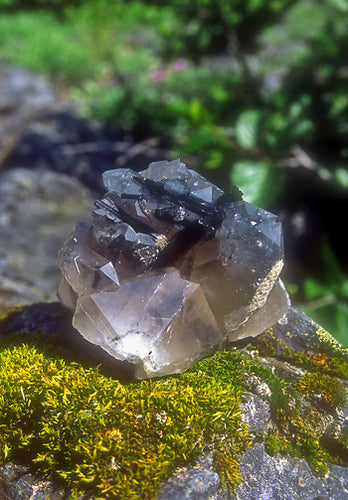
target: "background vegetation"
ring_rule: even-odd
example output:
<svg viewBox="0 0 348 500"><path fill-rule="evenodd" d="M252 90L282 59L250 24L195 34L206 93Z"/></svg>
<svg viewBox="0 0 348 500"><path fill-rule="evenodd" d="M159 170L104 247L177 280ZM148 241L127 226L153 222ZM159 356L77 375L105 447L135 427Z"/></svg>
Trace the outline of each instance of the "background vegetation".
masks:
<svg viewBox="0 0 348 500"><path fill-rule="evenodd" d="M344 212L347 208L348 173L347 169L348 145L347 94L348 0L190 0L114 0L73 1L45 0L0 0L0 60L25 67L48 76L57 83L67 88L85 115L105 121L130 131L136 140L157 136L165 146L208 177L226 187L234 182L243 191L245 199L278 213L284 222L288 260L286 279L294 300L303 305L308 313L326 326L343 343L348 343L348 287Z"/></svg>

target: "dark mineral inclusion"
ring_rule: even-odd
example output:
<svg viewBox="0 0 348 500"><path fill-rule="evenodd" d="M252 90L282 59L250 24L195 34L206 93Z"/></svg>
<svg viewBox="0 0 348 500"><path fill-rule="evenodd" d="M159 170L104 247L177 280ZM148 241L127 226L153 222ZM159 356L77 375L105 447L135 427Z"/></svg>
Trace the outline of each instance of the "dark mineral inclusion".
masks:
<svg viewBox="0 0 348 500"><path fill-rule="evenodd" d="M288 296L279 277L283 264L282 231L276 216L244 201L226 201L223 191L194 171L189 169L179 160L155 162L139 174L127 168L104 172L103 179L107 192L103 198L97 201L91 226L79 225L59 253L59 263L63 276L58 295L64 304L74 310L73 325L89 342L100 346L115 359L133 363L137 379L180 373L202 358L217 350L226 342L257 335L276 322L285 314L289 306Z"/></svg>

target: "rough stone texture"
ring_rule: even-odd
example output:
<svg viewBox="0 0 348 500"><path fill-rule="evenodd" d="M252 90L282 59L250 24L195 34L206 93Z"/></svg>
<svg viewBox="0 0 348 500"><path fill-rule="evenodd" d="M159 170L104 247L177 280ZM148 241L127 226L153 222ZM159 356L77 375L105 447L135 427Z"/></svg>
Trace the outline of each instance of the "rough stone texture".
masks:
<svg viewBox="0 0 348 500"><path fill-rule="evenodd" d="M277 500L314 499L321 496L325 498L329 498L327 481L314 476L305 460L301 460L296 458L279 456L272 457L267 454L263 444L255 444L252 448L243 454L240 458L240 462L241 470L244 482L236 488L236 500L264 500L268 499Z"/></svg>
<svg viewBox="0 0 348 500"><path fill-rule="evenodd" d="M12 464L8 464L0 468L0 496L1 500L63 500L64 496L64 492L57 489L51 482L43 480L30 472L29 468Z"/></svg>
<svg viewBox="0 0 348 500"><path fill-rule="evenodd" d="M183 467L177 470L173 476L162 488L158 496L158 500L205 500L212 499L218 492L221 486L219 475L214 471L213 460L213 455L210 453L202 456L198 462L193 467Z"/></svg>
<svg viewBox="0 0 348 500"><path fill-rule="evenodd" d="M0 66L0 88L1 86L0 98L0 162L4 160L29 125L39 114L48 110L52 111L61 108L62 104L62 100L47 80L22 69Z"/></svg>
<svg viewBox="0 0 348 500"><path fill-rule="evenodd" d="M132 137L128 134L104 124L83 118L77 113L73 102L44 78L23 69L0 65L0 170L17 168L42 169L63 173L76 178L95 194L101 194L104 190L101 178L103 172L112 168L125 166L131 163L133 169L143 168L143 162L172 157L169 152L159 148L157 139L150 139L138 144L134 144Z"/></svg>
<svg viewBox="0 0 348 500"><path fill-rule="evenodd" d="M270 409L270 405L265 401L259 397L254 394L246 392L244 396L245 400L241 403L241 407L243 414L243 420L248 423L250 433L260 433L266 431L271 417Z"/></svg>
<svg viewBox="0 0 348 500"><path fill-rule="evenodd" d="M276 345L277 352L280 354L287 349L295 353L303 353L307 352L314 353L319 353L323 352L323 348L337 349L343 352L347 352L347 349L342 346L322 327L300 310L294 307L290 307L285 315L271 328L266 329L258 339L261 342L273 341ZM291 365L288 369L294 371L299 369Z"/></svg>
<svg viewBox="0 0 348 500"><path fill-rule="evenodd" d="M330 500L341 500L348 498L348 468L332 464L330 467L330 472L328 480Z"/></svg>
<svg viewBox="0 0 348 500"><path fill-rule="evenodd" d="M23 168L0 173L0 313L16 305L27 304L44 300L56 300L56 292L60 278L57 262L57 253L77 219L84 221L92 206L92 197L73 178L47 171L30 171Z"/></svg>
<svg viewBox="0 0 348 500"><path fill-rule="evenodd" d="M230 495L226 487L221 490L221 480L214 467L212 453L203 454L196 464L178 469L162 487L157 500L177 500L181 499L200 500L302 500L345 500L348 494L348 467L335 464L329 465L328 475L320 478L313 473L305 459L281 455L270 456L266 451L262 440L269 429L274 423L269 401L272 395L272 391L268 383L255 375L245 374L245 384L247 388L241 408L245 419L250 425L250 434L255 443L239 459L241 474L244 480L237 488L234 496ZM113 362L111 357L101 361L101 350L96 354L97 347L82 339L71 327L71 314L58 303L49 304L45 303L32 305L14 314L5 321L0 322L0 334L5 335L24 330L29 334L40 330L52 333L52 340L72 351L76 360L80 360L83 353L84 361L94 366L97 360L105 364ZM292 307L286 316L272 328L272 336L278 346L282 345L283 339L298 340L293 345L300 352L321 353L330 340L329 334L324 335L322 329L300 311ZM304 369L272 357L261 357L258 352L247 345L244 349L256 362L273 370L284 380L291 383L304 373ZM320 410L317 422L318 430L324 435L343 428L348 425L348 405L326 415ZM11 483L11 488L18 488L22 483L17 479L5 479L5 486ZM2 497L7 500L27 500L27 496ZM42 486L40 479L35 479L35 485ZM260 337L267 339L270 335L269 331ZM304 344L308 338L310 348ZM309 402L303 403L304 410Z"/></svg>
<svg viewBox="0 0 348 500"><path fill-rule="evenodd" d="M230 494L227 488L221 488L221 482L219 476L214 469L212 454L204 455L195 466L178 469L170 480L162 487L158 500L270 500L345 500L348 496L348 468L335 465L330 465L328 477L323 479L315 476L304 459L278 455L273 457L266 453L264 444L258 443L242 455L239 460L243 481L236 489L235 494Z"/></svg>
<svg viewBox="0 0 348 500"><path fill-rule="evenodd" d="M328 477L323 479L315 476L304 459L278 455L273 457L266 453L264 444L258 443L242 455L239 460L243 481L236 489L235 494L230 494L227 488L221 488L221 482L219 476L215 471L211 454L204 455L195 466L178 469L173 476L161 489L158 500L270 500L343 500L348 497L348 468L335 465L330 465Z"/></svg>

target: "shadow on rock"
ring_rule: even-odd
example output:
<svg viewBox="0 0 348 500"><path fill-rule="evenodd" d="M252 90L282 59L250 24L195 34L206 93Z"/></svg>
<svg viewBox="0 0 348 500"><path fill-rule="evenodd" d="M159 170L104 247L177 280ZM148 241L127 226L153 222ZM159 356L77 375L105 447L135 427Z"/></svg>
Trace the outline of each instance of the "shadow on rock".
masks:
<svg viewBox="0 0 348 500"><path fill-rule="evenodd" d="M88 367L97 367L100 372L106 375L118 378L124 382L133 380L133 368L129 363L115 360L101 348L85 340L72 326L72 313L58 302L52 303L38 303L13 310L0 321L0 346L11 346L22 342L36 344L41 350L57 357L62 357L69 362L74 361Z"/></svg>

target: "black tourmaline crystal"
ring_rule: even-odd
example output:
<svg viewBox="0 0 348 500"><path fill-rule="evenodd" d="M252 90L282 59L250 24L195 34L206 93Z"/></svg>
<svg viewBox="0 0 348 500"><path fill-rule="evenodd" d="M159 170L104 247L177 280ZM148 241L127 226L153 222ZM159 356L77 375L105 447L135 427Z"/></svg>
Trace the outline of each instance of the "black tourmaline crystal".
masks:
<svg viewBox="0 0 348 500"><path fill-rule="evenodd" d="M62 303L74 310L73 324L83 337L104 349L117 360L125 360L135 365L135 377L142 378L180 373L197 361L222 346L224 342L257 335L281 318L289 307L288 296L279 278L283 263L283 255L281 226L273 214L242 201L226 201L223 191L179 161L152 163L147 170L137 173L129 169L110 170L102 175L107 192L103 198L97 201L91 226L79 225L58 255L63 277L59 292Z"/></svg>

